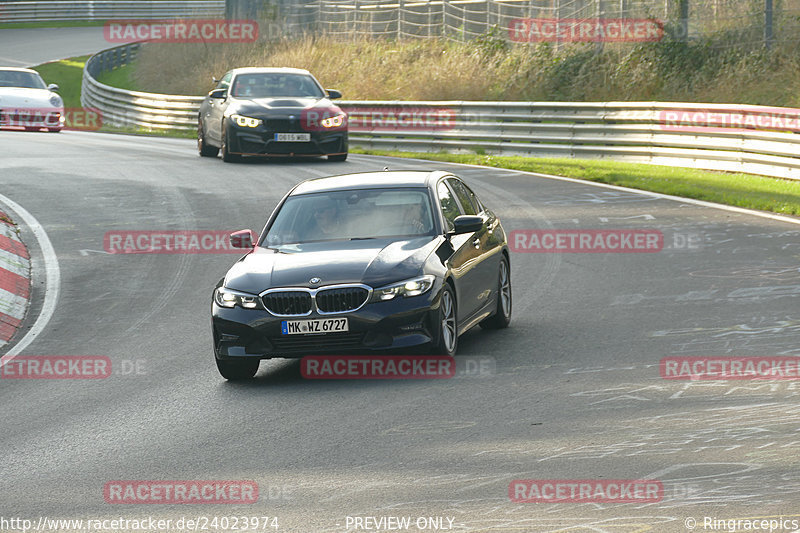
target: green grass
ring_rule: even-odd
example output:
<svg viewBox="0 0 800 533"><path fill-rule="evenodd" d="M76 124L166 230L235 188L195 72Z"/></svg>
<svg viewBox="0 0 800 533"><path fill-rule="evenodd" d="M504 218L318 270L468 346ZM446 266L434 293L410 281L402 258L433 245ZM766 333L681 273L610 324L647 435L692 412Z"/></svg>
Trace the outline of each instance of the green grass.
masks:
<svg viewBox="0 0 800 533"><path fill-rule="evenodd" d="M787 180L736 173L725 173L654 165L590 160L533 158L525 157L435 153L414 153L352 149L353 153L413 158L437 161L471 164L556 175L621 186L746 208L791 215L800 215L800 180Z"/></svg>
<svg viewBox="0 0 800 533"><path fill-rule="evenodd" d="M52 21L50 22L45 22L5 23L0 24L0 29L16 29L39 28L81 27L95 27L104 25L106 21Z"/></svg>
<svg viewBox="0 0 800 533"><path fill-rule="evenodd" d="M98 82L114 87L134 91L143 91L137 84L134 77L135 71L135 65L130 64L115 68L112 70L103 72L96 78Z"/></svg>
<svg viewBox="0 0 800 533"><path fill-rule="evenodd" d="M86 55L53 62L45 63L34 68L43 78L47 84L55 83L60 86L59 93L64 101L65 108L80 108L80 96L82 76L83 69L86 61L90 56Z"/></svg>

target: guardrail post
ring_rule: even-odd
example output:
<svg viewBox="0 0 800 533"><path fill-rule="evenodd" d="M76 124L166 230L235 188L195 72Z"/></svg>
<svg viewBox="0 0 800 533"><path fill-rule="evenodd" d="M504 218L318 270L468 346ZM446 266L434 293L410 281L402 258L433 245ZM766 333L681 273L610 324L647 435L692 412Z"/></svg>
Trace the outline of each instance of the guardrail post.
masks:
<svg viewBox="0 0 800 533"><path fill-rule="evenodd" d="M604 0L596 0L597 4L597 16L598 22L603 19L605 15L604 6ZM596 47L596 53L598 54L602 52L604 48L604 43L601 38L597 40Z"/></svg>

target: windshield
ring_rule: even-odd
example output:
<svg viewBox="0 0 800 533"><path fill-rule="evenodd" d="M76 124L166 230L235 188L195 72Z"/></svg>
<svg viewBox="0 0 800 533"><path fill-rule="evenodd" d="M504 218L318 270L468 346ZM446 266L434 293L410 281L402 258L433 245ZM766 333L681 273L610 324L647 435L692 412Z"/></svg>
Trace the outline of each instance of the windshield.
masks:
<svg viewBox="0 0 800 533"><path fill-rule="evenodd" d="M272 246L331 240L346 240L388 237L413 237L432 234L434 229L430 200L426 189L385 189L353 190L303 195L288 198L280 210L269 230L265 245Z"/></svg>
<svg viewBox="0 0 800 533"><path fill-rule="evenodd" d="M23 71L9 70L0 70L0 87L14 87L40 89L46 89L46 85L40 76L36 73L32 73Z"/></svg>
<svg viewBox="0 0 800 533"><path fill-rule="evenodd" d="M324 98L325 94L313 78L309 75L297 74L263 73L251 73L237 75L233 83L232 96L242 98L300 97Z"/></svg>

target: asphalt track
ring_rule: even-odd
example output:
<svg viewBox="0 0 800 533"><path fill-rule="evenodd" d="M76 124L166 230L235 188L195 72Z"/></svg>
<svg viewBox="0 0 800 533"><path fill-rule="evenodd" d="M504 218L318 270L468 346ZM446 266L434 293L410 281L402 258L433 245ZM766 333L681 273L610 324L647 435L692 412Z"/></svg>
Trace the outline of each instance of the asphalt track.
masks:
<svg viewBox="0 0 800 533"><path fill-rule="evenodd" d="M53 60L91 54L111 46L104 40L102 27L42 28L18 29L0 29L0 66L29 67Z"/></svg>
<svg viewBox="0 0 800 533"><path fill-rule="evenodd" d="M704 517L723 519L769 517L800 520L800 409L798 381L675 381L660 378L659 360L674 356L800 356L800 226L789 222L577 182L541 178L517 172L354 155L347 163L270 161L233 165L197 157L192 141L77 132L59 134L0 132L0 193L31 213L50 239L59 265L59 291L51 318L22 355L101 355L110 357L116 373L102 380L0 380L1 425L0 436L0 516L32 519L195 518L202 516L278 516L280 531L344 532L348 517L450 517L453 531L685 531L688 518L702 531ZM338 381L304 380L297 361L264 362L254 382L231 385L220 378L212 361L209 310L211 288L237 257L229 254L102 254L104 233L119 230L259 229L279 198L299 179L380 168L448 169L465 179L500 216L507 231L530 229L649 229L664 233L664 250L650 254L512 254L514 314L511 328L499 332L471 331L462 337L457 359L490 363L476 376L463 371L450 380ZM103 485L113 480L252 480L259 484L260 500L252 505L183 504L117 505L104 502ZM655 503L512 503L507 490L515 479L651 479L663 482L663 497ZM33 258L32 308L22 330L32 327L51 293L45 281L45 257L29 226L20 228Z"/></svg>

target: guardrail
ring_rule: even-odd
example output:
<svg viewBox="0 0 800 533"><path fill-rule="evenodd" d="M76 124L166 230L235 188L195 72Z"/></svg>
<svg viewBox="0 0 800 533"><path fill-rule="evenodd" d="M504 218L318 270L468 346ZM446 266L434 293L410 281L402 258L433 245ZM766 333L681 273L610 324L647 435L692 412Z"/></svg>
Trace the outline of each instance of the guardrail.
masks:
<svg viewBox="0 0 800 533"><path fill-rule="evenodd" d="M206 17L222 17L225 13L225 0L49 0L45 1L0 1L0 22L39 22L79 20L84 21L93 21L115 19L199 18Z"/></svg>
<svg viewBox="0 0 800 533"><path fill-rule="evenodd" d="M198 108L204 97L159 94L130 91L109 86L98 82L95 78L102 72L125 65L135 59L141 46L138 42L106 50L92 56L85 65L82 80L81 103L84 107L96 109L102 114L103 123L115 126L141 128L155 130L195 130L197 123Z"/></svg>
<svg viewBox="0 0 800 533"><path fill-rule="evenodd" d="M343 101L339 104L350 114L350 145L376 149L431 152L442 151L547 157L597 158L714 170L740 172L800 180L800 110L738 105L644 102L477 102ZM128 91L101 84L94 78L103 70L124 64L135 57L139 44L132 44L105 51L90 58L84 69L82 105L100 110L106 124L154 129L192 130L196 128L198 108L203 97L168 95Z"/></svg>

